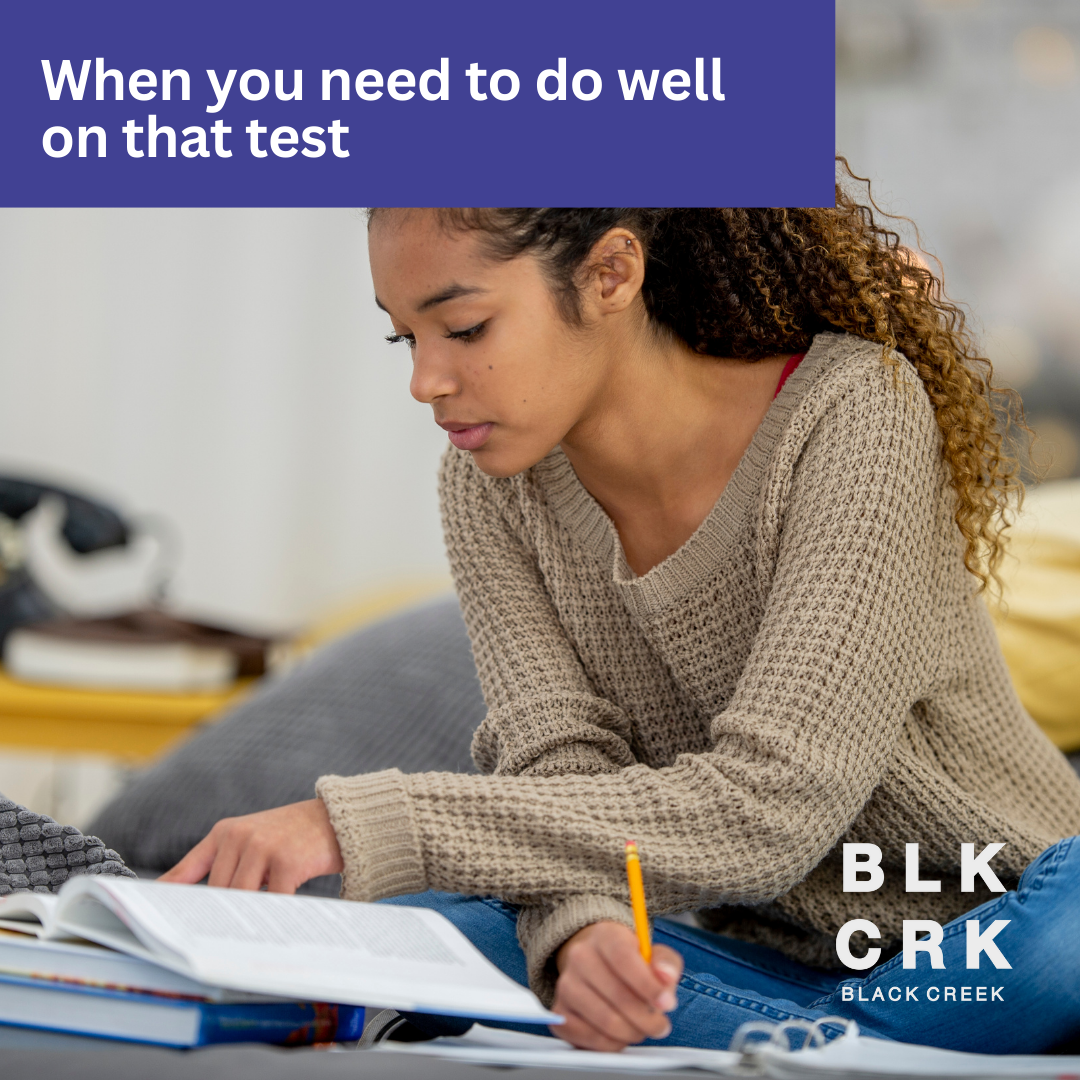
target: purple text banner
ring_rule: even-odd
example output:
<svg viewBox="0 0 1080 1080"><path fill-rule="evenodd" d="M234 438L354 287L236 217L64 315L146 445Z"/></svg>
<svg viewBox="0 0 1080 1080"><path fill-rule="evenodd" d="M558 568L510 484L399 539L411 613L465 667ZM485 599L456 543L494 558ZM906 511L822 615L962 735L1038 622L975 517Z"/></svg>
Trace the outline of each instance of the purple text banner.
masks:
<svg viewBox="0 0 1080 1080"><path fill-rule="evenodd" d="M152 4L130 0L55 0L9 5L0 44L0 88L5 130L0 159L0 206L669 205L832 205L834 170L834 0L669 0L665 3L586 4L579 0L367 3L362 0L248 3L198 0Z"/></svg>

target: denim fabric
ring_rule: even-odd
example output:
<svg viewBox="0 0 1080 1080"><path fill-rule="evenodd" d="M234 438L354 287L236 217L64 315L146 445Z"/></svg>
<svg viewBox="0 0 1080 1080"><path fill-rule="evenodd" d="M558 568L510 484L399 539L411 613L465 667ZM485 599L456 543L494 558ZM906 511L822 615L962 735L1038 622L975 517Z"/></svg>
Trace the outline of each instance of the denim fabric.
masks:
<svg viewBox="0 0 1080 1080"><path fill-rule="evenodd" d="M1040 1053L1080 1033L1080 838L1072 837L1048 848L1025 871L1016 890L999 895L946 925L941 946L944 969L932 969L928 952L917 952L915 969L905 970L901 954L858 977L807 968L774 951L661 918L654 922L654 940L680 951L686 963L668 1043L726 1050L737 1028L746 1021L819 1020L829 1015L855 1019L866 1035L963 1051L989 1053ZM526 984L525 960L516 937L516 908L495 899L429 892L383 902L429 907L444 914L497 966L519 983ZM978 971L966 968L966 924L967 920L977 919L983 932L998 918L1010 921L993 940L1012 967L998 970L984 952ZM460 1033L469 1024L449 1018L411 1018L432 1034ZM518 1030L546 1034L546 1029L506 1024ZM842 1028L826 1024L825 1035L835 1037Z"/></svg>
<svg viewBox="0 0 1080 1080"><path fill-rule="evenodd" d="M812 1007L849 1017L889 1038L953 1049L987 1053L1038 1053L1080 1034L1080 837L1069 837L1047 849L1025 869L1016 889L1002 894L946 925L941 946L944 969L933 970L929 953L917 952L915 970L904 970L901 954L874 968L862 979L844 979L832 993L812 1003ZM983 953L978 971L966 968L966 921L977 918L983 932L997 919L1009 921L993 940L1012 968L999 971ZM842 1001L844 986L850 987L868 1001ZM979 986L989 999L997 987L999 1000L977 1001ZM916 988L917 1001L907 1001L908 988ZM890 991L903 1002L887 1001ZM949 987L956 1000L946 1001Z"/></svg>

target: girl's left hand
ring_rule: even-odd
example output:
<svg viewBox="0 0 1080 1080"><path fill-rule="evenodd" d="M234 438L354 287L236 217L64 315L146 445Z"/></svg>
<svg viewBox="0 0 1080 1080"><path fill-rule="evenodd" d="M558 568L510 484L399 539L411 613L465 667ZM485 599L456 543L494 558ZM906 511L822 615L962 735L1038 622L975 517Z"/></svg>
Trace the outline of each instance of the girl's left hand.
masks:
<svg viewBox="0 0 1080 1080"><path fill-rule="evenodd" d="M175 866L158 879L163 882L196 883L209 875L208 885L253 890L266 886L268 891L292 894L302 884L313 877L342 872L343 863L337 840L323 801L318 798L240 817L223 819Z"/></svg>

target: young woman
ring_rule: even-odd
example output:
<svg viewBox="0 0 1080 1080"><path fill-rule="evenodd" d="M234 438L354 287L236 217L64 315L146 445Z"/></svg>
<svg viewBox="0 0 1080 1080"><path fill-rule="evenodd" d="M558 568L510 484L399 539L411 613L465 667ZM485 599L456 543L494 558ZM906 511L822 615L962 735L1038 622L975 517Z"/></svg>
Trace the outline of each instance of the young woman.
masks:
<svg viewBox="0 0 1080 1080"><path fill-rule="evenodd" d="M967 1050L1041 1052L1080 1031L1080 781L1018 704L980 594L1001 555L1000 517L1014 483L993 410L988 374L936 279L840 187L833 209L660 209L377 210L370 218L370 251L377 301L412 354L412 391L450 436L439 482L447 547L489 712L473 741L479 775L382 773L320 779L314 801L220 823L167 878L290 892L312 875L343 871L346 898L433 905L453 919L488 956L568 1018L554 1033L581 1047L610 1050L648 1038L723 1048L744 1020L851 1016L870 1034ZM626 837L638 839L657 946L650 966L637 955L622 855ZM849 971L837 961L836 932L853 919L872 921L881 958L870 971ZM844 892L843 843L877 844L885 879L875 891ZM935 956L933 937L908 971L899 952L905 919L947 924ZM1001 845L986 873L963 874L962 845ZM917 846L923 889L906 893L906 844ZM707 930L662 918L690 911Z"/></svg>

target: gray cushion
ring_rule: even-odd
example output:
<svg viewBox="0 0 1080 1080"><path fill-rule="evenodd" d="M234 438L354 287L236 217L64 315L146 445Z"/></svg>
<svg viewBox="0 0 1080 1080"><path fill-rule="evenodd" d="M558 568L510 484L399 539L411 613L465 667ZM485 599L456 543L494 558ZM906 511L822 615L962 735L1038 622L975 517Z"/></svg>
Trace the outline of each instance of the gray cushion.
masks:
<svg viewBox="0 0 1080 1080"><path fill-rule="evenodd" d="M396 766L404 771L473 771L469 750L471 736L485 712L465 629L454 598L431 603L361 630L322 649L295 671L267 684L163 760L141 772L99 814L89 829L119 851L132 867L161 871L175 864L220 818L245 814L313 797L315 780L326 772L348 775ZM336 894L336 880L317 878L306 891Z"/></svg>
<svg viewBox="0 0 1080 1080"><path fill-rule="evenodd" d="M57 823L53 818L35 812L7 798L0 792L0 897L18 892L57 892L68 878L85 875L137 876L124 863L116 851L106 847L99 838L82 834L76 827Z"/></svg>

